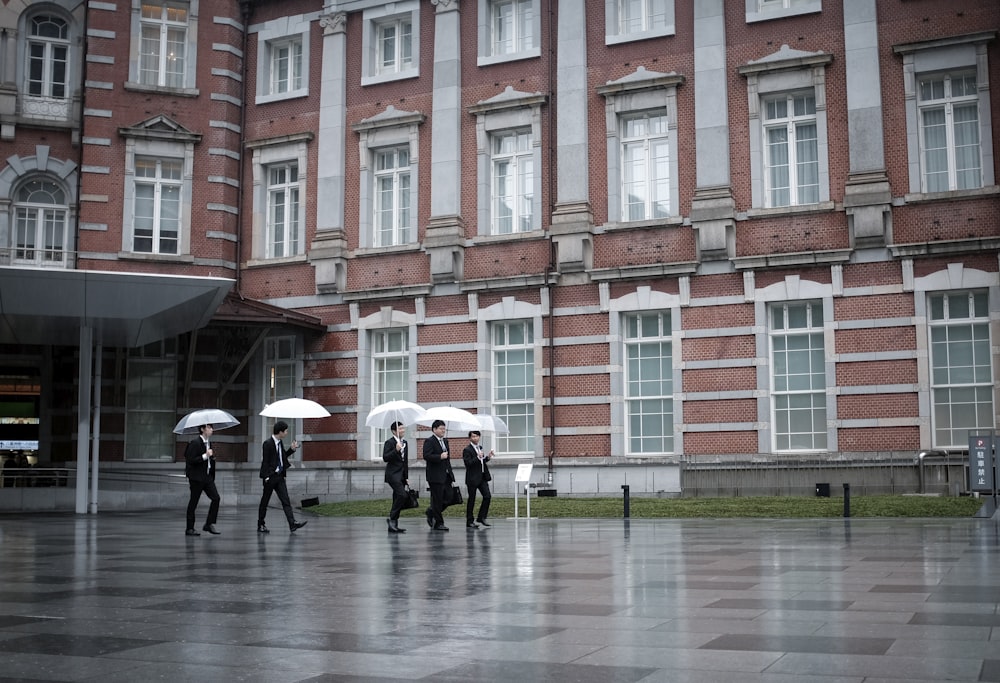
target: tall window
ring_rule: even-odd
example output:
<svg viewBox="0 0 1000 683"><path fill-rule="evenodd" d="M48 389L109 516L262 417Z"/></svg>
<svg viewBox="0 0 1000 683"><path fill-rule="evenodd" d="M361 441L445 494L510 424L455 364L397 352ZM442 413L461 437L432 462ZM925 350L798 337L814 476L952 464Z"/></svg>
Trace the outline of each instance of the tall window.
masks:
<svg viewBox="0 0 1000 683"><path fill-rule="evenodd" d="M264 374L263 401L265 405L280 400L296 397L296 391L299 384L295 351L295 338L291 336L268 338L264 344ZM272 418L262 418L262 428L267 435L271 435ZM287 420L288 424L293 425L293 420Z"/></svg>
<svg viewBox="0 0 1000 683"><path fill-rule="evenodd" d="M277 258L299 254L300 241L298 168L295 163L273 164L267 168L268 185L267 190L267 214L268 218L267 235L268 242L267 251L268 257Z"/></svg>
<svg viewBox="0 0 1000 683"><path fill-rule="evenodd" d="M269 93L274 94L282 94L292 92L303 88L303 48L301 40L296 39L272 44L270 52L271 58L270 73L271 79Z"/></svg>
<svg viewBox="0 0 1000 683"><path fill-rule="evenodd" d="M491 0L490 5L492 55L510 55L524 52L532 48L534 44L533 30L534 20L534 10L532 0Z"/></svg>
<svg viewBox="0 0 1000 683"><path fill-rule="evenodd" d="M129 351L127 370L125 440L126 456L128 460L145 459L172 460L174 456L175 437L171 430L176 423L177 361L176 339L171 338Z"/></svg>
<svg viewBox="0 0 1000 683"><path fill-rule="evenodd" d="M930 353L932 381L934 444L938 448L968 447L968 433L996 429L992 397L993 387L988 299L986 291L937 293L929 296Z"/></svg>
<svg viewBox="0 0 1000 683"><path fill-rule="evenodd" d="M667 118L664 114L642 114L623 118L621 137L622 152L623 214L627 221L644 220L670 216L669 149Z"/></svg>
<svg viewBox="0 0 1000 683"><path fill-rule="evenodd" d="M768 207L790 206L819 203L819 167L815 96L811 93L768 98L763 102L767 166L766 174Z"/></svg>
<svg viewBox="0 0 1000 683"><path fill-rule="evenodd" d="M505 421L509 429L509 434L498 435L499 449L506 453L532 453L534 449L534 362L533 331L531 323L527 321L493 323L492 329L493 361L493 402L494 414Z"/></svg>
<svg viewBox="0 0 1000 683"><path fill-rule="evenodd" d="M141 9L139 74L140 82L146 85L179 88L184 86L185 61L187 44L188 14L188 4L183 2L171 2L163 0L144 0Z"/></svg>
<svg viewBox="0 0 1000 683"><path fill-rule="evenodd" d="M493 204L493 234L507 234L530 231L534 220L532 215L534 174L531 133L527 130L496 133L492 137Z"/></svg>
<svg viewBox="0 0 1000 683"><path fill-rule="evenodd" d="M409 151L407 147L376 151L374 175L375 185L375 246L379 247L406 244L411 241L411 205Z"/></svg>
<svg viewBox="0 0 1000 683"><path fill-rule="evenodd" d="M626 315L624 323L626 404L628 432L628 454L666 454L674 451L673 426L673 387L671 325L670 312Z"/></svg>
<svg viewBox="0 0 1000 683"><path fill-rule="evenodd" d="M132 250L139 253L178 254L178 249L181 212L182 170L183 161L176 159L137 157L135 161L135 200Z"/></svg>
<svg viewBox="0 0 1000 683"><path fill-rule="evenodd" d="M376 33L377 55L377 74L400 72L412 68L413 62L413 47L412 24L410 15L403 17L377 23L375 29Z"/></svg>
<svg viewBox="0 0 1000 683"><path fill-rule="evenodd" d="M773 426L776 451L821 450L827 448L825 360L822 304L817 302L774 304L770 309L771 365L773 376Z"/></svg>
<svg viewBox="0 0 1000 683"><path fill-rule="evenodd" d="M392 400L410 400L409 385L409 352L407 331L402 329L372 331L373 384L372 407L377 406ZM376 430L372 440L374 449L373 458L380 459L382 445L389 437L389 430Z"/></svg>
<svg viewBox="0 0 1000 683"><path fill-rule="evenodd" d="M17 192L14 209L13 259L15 263L48 266L64 267L66 263L67 210L65 192L53 182L42 179L34 179L22 185Z"/></svg>
<svg viewBox="0 0 1000 683"><path fill-rule="evenodd" d="M30 96L63 99L67 97L68 82L69 28L68 23L57 17L49 15L40 15L32 18L29 23L27 78L26 92Z"/></svg>
<svg viewBox="0 0 1000 683"><path fill-rule="evenodd" d="M918 91L925 192L972 189L982 186L981 170L982 166L979 129L978 92L975 73L964 73L939 75L919 80Z"/></svg>
<svg viewBox="0 0 1000 683"><path fill-rule="evenodd" d="M627 34L641 33L665 28L667 24L667 0L619 0L619 11L620 33Z"/></svg>

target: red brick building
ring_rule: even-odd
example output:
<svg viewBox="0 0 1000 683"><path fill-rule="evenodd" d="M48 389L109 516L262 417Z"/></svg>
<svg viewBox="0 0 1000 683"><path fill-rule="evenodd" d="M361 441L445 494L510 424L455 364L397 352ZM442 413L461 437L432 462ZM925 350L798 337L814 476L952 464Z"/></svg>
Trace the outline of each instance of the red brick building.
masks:
<svg viewBox="0 0 1000 683"><path fill-rule="evenodd" d="M182 448L168 428L190 409L210 405L230 409L244 424L216 436L228 440L238 495L253 491L252 467L270 423L257 415L272 400L299 394L325 405L332 417L295 423L308 467L295 485L303 492L381 493L380 433L364 425L369 409L395 397L501 416L511 433L487 438L510 466L496 484L510 490L514 464L534 461L560 490L679 493L681 464L704 462L844 462L909 457L922 450L963 451L969 434L997 429L1000 286L1000 186L996 183L1000 7L994 1L724 0L432 0L317 2L156 1L49 3L10 2L0 10L0 145L0 242L5 283L16 282L19 269L94 271L229 281L229 295L205 325L163 329L162 338L133 347L97 338L102 468L158 471ZM78 345L23 338L12 323L0 346L4 396L29 396L38 425L37 457L42 464L79 460Z"/></svg>

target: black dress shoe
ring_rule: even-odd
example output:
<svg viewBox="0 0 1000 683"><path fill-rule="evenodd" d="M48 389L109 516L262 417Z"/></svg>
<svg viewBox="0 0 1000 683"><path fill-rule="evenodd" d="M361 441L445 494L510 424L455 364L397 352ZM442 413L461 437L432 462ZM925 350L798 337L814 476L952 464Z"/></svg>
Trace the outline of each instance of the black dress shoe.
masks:
<svg viewBox="0 0 1000 683"><path fill-rule="evenodd" d="M294 532L298 529L303 527L308 523L304 521L300 522L294 522L290 528L290 532Z"/></svg>
<svg viewBox="0 0 1000 683"><path fill-rule="evenodd" d="M433 527L434 530L441 531L449 531L449 528L443 524L438 524Z"/></svg>
<svg viewBox="0 0 1000 683"><path fill-rule="evenodd" d="M260 533L269 533L269 529L263 524L259 524L257 527L257 532Z"/></svg>
<svg viewBox="0 0 1000 683"><path fill-rule="evenodd" d="M476 529L478 528L478 524L474 522L469 521L468 523L467 521L466 527L472 529Z"/></svg>
<svg viewBox="0 0 1000 683"><path fill-rule="evenodd" d="M209 525L205 525L202 530L214 535L218 535L221 533L216 528L214 524Z"/></svg>
<svg viewBox="0 0 1000 683"><path fill-rule="evenodd" d="M492 526L484 520L477 520L477 521L480 526L487 527Z"/></svg>
<svg viewBox="0 0 1000 683"><path fill-rule="evenodd" d="M425 515L428 526L432 528L434 527L434 521L432 517L433 514L431 509L429 508L425 510Z"/></svg>
<svg viewBox="0 0 1000 683"><path fill-rule="evenodd" d="M200 536L201 534L193 529L188 529L185 531L185 535L190 536Z"/></svg>

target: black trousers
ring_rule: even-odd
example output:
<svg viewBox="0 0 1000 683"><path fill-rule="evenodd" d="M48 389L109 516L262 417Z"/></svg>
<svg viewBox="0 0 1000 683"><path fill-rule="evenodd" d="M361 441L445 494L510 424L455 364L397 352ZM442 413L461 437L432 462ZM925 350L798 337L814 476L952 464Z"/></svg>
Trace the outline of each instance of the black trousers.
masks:
<svg viewBox="0 0 1000 683"><path fill-rule="evenodd" d="M430 504L426 513L436 525L444 525L444 520L442 512L445 507L444 501L446 492L453 486L450 482L442 483L436 483L428 482L430 493Z"/></svg>
<svg viewBox="0 0 1000 683"><path fill-rule="evenodd" d="M263 493L260 502L258 516L258 526L264 525L268 506L273 493L277 493L280 502L291 530L296 521L294 517L293 510L290 502L284 475L273 475L268 479L263 481Z"/></svg>
<svg viewBox="0 0 1000 683"><path fill-rule="evenodd" d="M404 504L407 498L405 483L401 482L388 482L392 489L393 495L391 509L389 515L389 520L398 520Z"/></svg>
<svg viewBox="0 0 1000 683"><path fill-rule="evenodd" d="M477 491L482 495L482 501L477 519L478 521L485 520L488 514L491 501L491 494L488 482L482 479L477 486L471 486L467 485L468 493L468 497L466 511L467 522L475 521L473 515Z"/></svg>
<svg viewBox="0 0 1000 683"><path fill-rule="evenodd" d="M186 529L195 529L195 512L203 491L211 501L205 525L211 525L216 523L220 504L220 496L217 490L214 480L202 481L189 480L190 496L186 516Z"/></svg>

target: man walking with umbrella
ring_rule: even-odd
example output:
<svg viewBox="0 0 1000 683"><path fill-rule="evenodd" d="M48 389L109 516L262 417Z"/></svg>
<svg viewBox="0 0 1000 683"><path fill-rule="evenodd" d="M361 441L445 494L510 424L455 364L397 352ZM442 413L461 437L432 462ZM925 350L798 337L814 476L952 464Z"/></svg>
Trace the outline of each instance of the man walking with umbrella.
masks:
<svg viewBox="0 0 1000 683"><path fill-rule="evenodd" d="M195 512L203 491L211 501L207 518L203 530L213 534L220 534L215 525L217 520L220 503L220 497L215 484L216 465L213 450L209 442L214 430L211 424L199 425L199 435L190 441L185 451L185 473L189 481L190 495L186 517L186 536L197 536L201 535L195 529Z"/></svg>
<svg viewBox="0 0 1000 683"><path fill-rule="evenodd" d="M408 460L407 441L403 438L405 427L400 421L392 422L391 428L392 436L384 443L382 458L386 463L384 481L392 487L393 495L391 509L387 520L389 533L405 533L406 529L398 527L398 520L407 496L406 488L408 484Z"/></svg>

